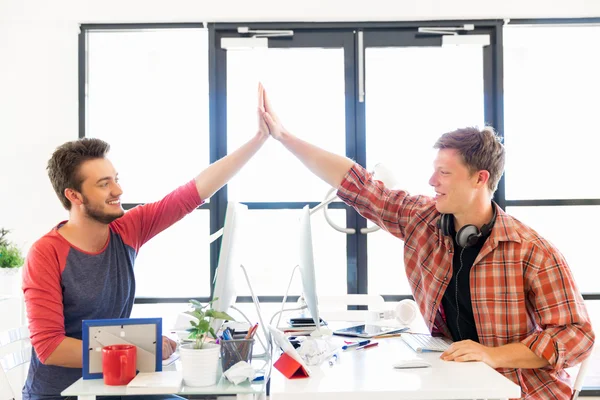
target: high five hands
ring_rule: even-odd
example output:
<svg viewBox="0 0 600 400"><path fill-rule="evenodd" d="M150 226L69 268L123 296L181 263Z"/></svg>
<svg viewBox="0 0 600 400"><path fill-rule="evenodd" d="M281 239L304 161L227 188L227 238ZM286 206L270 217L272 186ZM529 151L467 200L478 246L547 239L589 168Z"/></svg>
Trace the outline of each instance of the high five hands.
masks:
<svg viewBox="0 0 600 400"><path fill-rule="evenodd" d="M262 83L259 83L258 92L258 103L259 125L259 132L268 134L277 140L281 140L284 134L287 133L273 109L268 98Z"/></svg>

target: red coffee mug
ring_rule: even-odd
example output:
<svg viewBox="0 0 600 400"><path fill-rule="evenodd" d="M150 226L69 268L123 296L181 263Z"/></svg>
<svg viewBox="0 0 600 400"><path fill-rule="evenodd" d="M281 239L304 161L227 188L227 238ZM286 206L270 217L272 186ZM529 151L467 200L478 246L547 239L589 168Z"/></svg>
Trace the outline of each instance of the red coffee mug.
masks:
<svg viewBox="0 0 600 400"><path fill-rule="evenodd" d="M105 346L102 350L102 368L104 381L105 385L117 386L126 385L136 376L136 360L137 350L134 345L128 345L120 344L118 345Z"/></svg>

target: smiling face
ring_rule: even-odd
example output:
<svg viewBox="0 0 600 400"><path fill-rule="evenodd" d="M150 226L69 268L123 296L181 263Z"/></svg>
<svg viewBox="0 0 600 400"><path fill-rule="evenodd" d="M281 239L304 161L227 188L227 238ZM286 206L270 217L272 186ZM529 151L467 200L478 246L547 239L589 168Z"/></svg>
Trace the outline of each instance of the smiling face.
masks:
<svg viewBox="0 0 600 400"><path fill-rule="evenodd" d="M83 180L80 194L82 202L81 206L86 216L94 220L105 224L109 224L118 218L124 215L124 211L121 206L120 197L123 192L118 182L118 175L112 163L105 157L86 161L82 164L79 170L79 175Z"/></svg>
<svg viewBox="0 0 600 400"><path fill-rule="evenodd" d="M435 190L436 207L439 212L447 214L463 214L468 212L476 198L481 195L481 190L488 190L480 184L480 173L472 173L463 161L461 156L456 149L440 149L434 161L434 172L430 178L429 183Z"/></svg>

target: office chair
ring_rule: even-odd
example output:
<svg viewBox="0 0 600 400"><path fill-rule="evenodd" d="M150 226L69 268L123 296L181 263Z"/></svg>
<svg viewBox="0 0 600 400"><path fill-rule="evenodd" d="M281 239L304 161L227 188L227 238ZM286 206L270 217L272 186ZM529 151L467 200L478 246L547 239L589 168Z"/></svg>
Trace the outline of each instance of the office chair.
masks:
<svg viewBox="0 0 600 400"><path fill-rule="evenodd" d="M29 343L29 330L25 327L20 327L5 331L0 333L0 400L12 400L16 398L7 373L13 369L29 362L31 358L31 346ZM23 343L20 350L14 351L6 354L6 350L11 351L17 342Z"/></svg>
<svg viewBox="0 0 600 400"><path fill-rule="evenodd" d="M573 392L571 400L577 399L582 388L584 379L590 364L593 357L593 349L585 360L581 364L573 388Z"/></svg>

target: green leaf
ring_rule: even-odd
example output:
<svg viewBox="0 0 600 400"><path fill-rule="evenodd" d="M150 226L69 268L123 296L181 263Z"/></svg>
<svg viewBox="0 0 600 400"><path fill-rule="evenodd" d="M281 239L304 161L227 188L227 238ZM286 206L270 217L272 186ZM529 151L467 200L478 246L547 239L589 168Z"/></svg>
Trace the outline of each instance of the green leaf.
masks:
<svg viewBox="0 0 600 400"><path fill-rule="evenodd" d="M217 336L213 328L211 327L210 326L209 331L210 333L213 338L216 339L217 337Z"/></svg>
<svg viewBox="0 0 600 400"><path fill-rule="evenodd" d="M197 311L190 311L185 313L192 316L198 319L198 320L202 320L205 318L205 314L201 312Z"/></svg>
<svg viewBox="0 0 600 400"><path fill-rule="evenodd" d="M195 321L191 320L190 319L190 324L195 327L198 325Z"/></svg>
<svg viewBox="0 0 600 400"><path fill-rule="evenodd" d="M213 318L218 319L226 320L235 321L233 317L231 317L228 313L218 311L210 310L213 311L212 316Z"/></svg>
<svg viewBox="0 0 600 400"><path fill-rule="evenodd" d="M202 320L198 325L198 330L201 332L206 332L208 331L210 326L209 321L205 320Z"/></svg>
<svg viewBox="0 0 600 400"><path fill-rule="evenodd" d="M203 306L199 301L192 299L189 300L189 301L193 306L197 307L202 308Z"/></svg>

